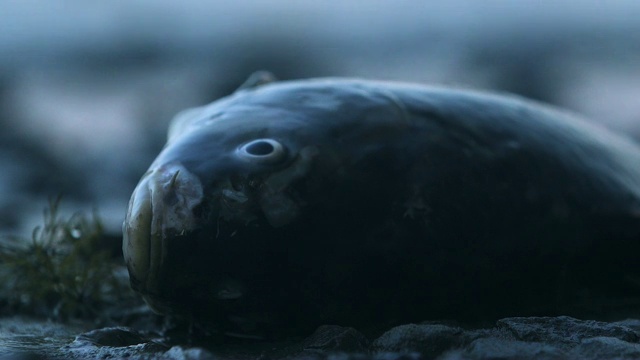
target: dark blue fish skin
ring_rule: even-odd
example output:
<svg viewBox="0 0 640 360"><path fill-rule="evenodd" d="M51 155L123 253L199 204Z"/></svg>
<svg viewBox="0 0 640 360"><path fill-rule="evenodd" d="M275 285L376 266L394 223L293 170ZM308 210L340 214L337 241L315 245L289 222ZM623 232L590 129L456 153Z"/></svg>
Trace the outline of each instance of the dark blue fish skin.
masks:
<svg viewBox="0 0 640 360"><path fill-rule="evenodd" d="M134 286L157 311L195 316L220 327L250 332L307 331L325 323L367 327L445 318L471 322L514 316L565 314L606 318L640 312L640 148L633 142L572 115L516 97L425 86L346 79L317 79L266 84L248 88L177 118L168 143L133 196L125 224L125 253ZM260 138L277 140L286 151L276 163L257 163L238 157L238 147ZM157 211L190 196L197 203L175 217L171 211L160 218ZM173 166L182 169L177 176L169 169L162 181L152 177ZM197 182L202 194L188 190ZM181 228L178 220L186 216L188 224Z"/></svg>

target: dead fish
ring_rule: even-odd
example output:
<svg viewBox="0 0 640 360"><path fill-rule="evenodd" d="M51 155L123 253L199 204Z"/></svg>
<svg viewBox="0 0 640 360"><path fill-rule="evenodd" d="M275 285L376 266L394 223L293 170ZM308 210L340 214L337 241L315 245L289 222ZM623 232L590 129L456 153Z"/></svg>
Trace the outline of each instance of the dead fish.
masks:
<svg viewBox="0 0 640 360"><path fill-rule="evenodd" d="M566 314L605 317L640 309L640 151L638 144L566 112L514 96L411 84L335 78L276 82L263 75L256 75L235 93L216 102L180 113L170 125L167 143L133 192L124 224L123 250L133 286L156 312L187 315L236 331L261 329L304 331L325 323L363 327L442 318L477 322L511 316Z"/></svg>

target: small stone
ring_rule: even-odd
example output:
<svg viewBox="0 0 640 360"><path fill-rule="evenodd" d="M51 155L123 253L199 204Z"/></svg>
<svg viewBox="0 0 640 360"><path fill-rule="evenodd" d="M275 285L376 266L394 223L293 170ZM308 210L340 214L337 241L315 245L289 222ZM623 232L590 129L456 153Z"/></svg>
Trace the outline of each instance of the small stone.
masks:
<svg viewBox="0 0 640 360"><path fill-rule="evenodd" d="M444 352L465 345L466 339L464 331L460 328L436 324L425 325L409 324L392 328L373 342L373 348L379 352L385 352L408 353L417 352L428 358L434 358Z"/></svg>
<svg viewBox="0 0 640 360"><path fill-rule="evenodd" d="M509 331L514 337L517 340L536 342L545 342L554 345L575 345L581 343L583 340L596 337L610 337L629 342L638 342L639 338L635 331L627 327L615 324L590 320L580 320L565 316L558 317L518 317L501 319L497 323L498 328Z"/></svg>
<svg viewBox="0 0 640 360"><path fill-rule="evenodd" d="M579 345L572 349L570 358L583 359L640 359L640 344L630 343L616 338L608 337L596 337L594 338L586 339Z"/></svg>
<svg viewBox="0 0 640 360"><path fill-rule="evenodd" d="M368 352L370 344L369 340L361 333L354 329L349 327L344 327L333 325L322 325L313 334L303 341L303 348L306 350L314 350L332 352Z"/></svg>
<svg viewBox="0 0 640 360"><path fill-rule="evenodd" d="M563 349L546 344L533 342L527 342L497 338L484 338L473 341L467 348L453 351L447 353L439 360L478 359L512 359L525 360L529 359L536 360L558 360L568 358Z"/></svg>
<svg viewBox="0 0 640 360"><path fill-rule="evenodd" d="M629 328L635 331L635 332L638 336L640 339L640 319L627 319L619 321L618 321L611 323L613 324Z"/></svg>
<svg viewBox="0 0 640 360"><path fill-rule="evenodd" d="M162 358L164 359L177 360L214 360L215 356L207 350L200 348L186 348L179 346L175 346L165 352Z"/></svg>
<svg viewBox="0 0 640 360"><path fill-rule="evenodd" d="M76 342L88 342L94 345L99 346L124 347L133 345L142 344L148 342L149 340L141 335L140 333L133 329L126 327L109 327L107 328L97 329L81 334L76 337Z"/></svg>
<svg viewBox="0 0 640 360"><path fill-rule="evenodd" d="M134 358L137 356L146 357L150 359L166 351L167 347L151 340L145 337L135 330L127 327L110 327L90 331L77 336L75 340L70 344L60 349L64 354L66 358L92 359L121 358Z"/></svg>

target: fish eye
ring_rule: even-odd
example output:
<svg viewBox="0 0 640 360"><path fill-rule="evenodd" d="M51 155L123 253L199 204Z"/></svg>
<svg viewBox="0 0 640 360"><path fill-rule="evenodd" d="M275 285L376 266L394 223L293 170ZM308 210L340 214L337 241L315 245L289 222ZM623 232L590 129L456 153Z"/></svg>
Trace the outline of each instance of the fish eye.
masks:
<svg viewBox="0 0 640 360"><path fill-rule="evenodd" d="M254 162L265 163L275 163L285 158L286 152L284 146L279 142L273 139L265 138L264 138L251 141L239 147L236 151L237 156L243 159Z"/></svg>

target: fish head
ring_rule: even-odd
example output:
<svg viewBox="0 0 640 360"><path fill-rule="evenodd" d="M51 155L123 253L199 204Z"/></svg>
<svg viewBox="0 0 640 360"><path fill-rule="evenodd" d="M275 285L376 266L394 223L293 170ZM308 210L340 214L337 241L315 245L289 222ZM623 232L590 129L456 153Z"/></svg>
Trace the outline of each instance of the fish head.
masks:
<svg viewBox="0 0 640 360"><path fill-rule="evenodd" d="M297 242L303 243L303 231L314 231L309 225L320 212L309 211L320 204L326 216L330 216L331 198L347 198L349 191L341 188L345 181L371 183L364 167L353 173L354 164L376 162L375 155L381 152L387 139L402 126L403 110L385 94L372 93L357 86L336 86L332 83L294 83L247 88L207 106L186 111L178 115L171 124L167 143L133 191L123 227L123 251L133 288L142 294L149 305L158 313L193 312L224 312L227 306L246 298L246 294L270 287L274 277L280 276L289 247L284 242L295 229Z"/></svg>

